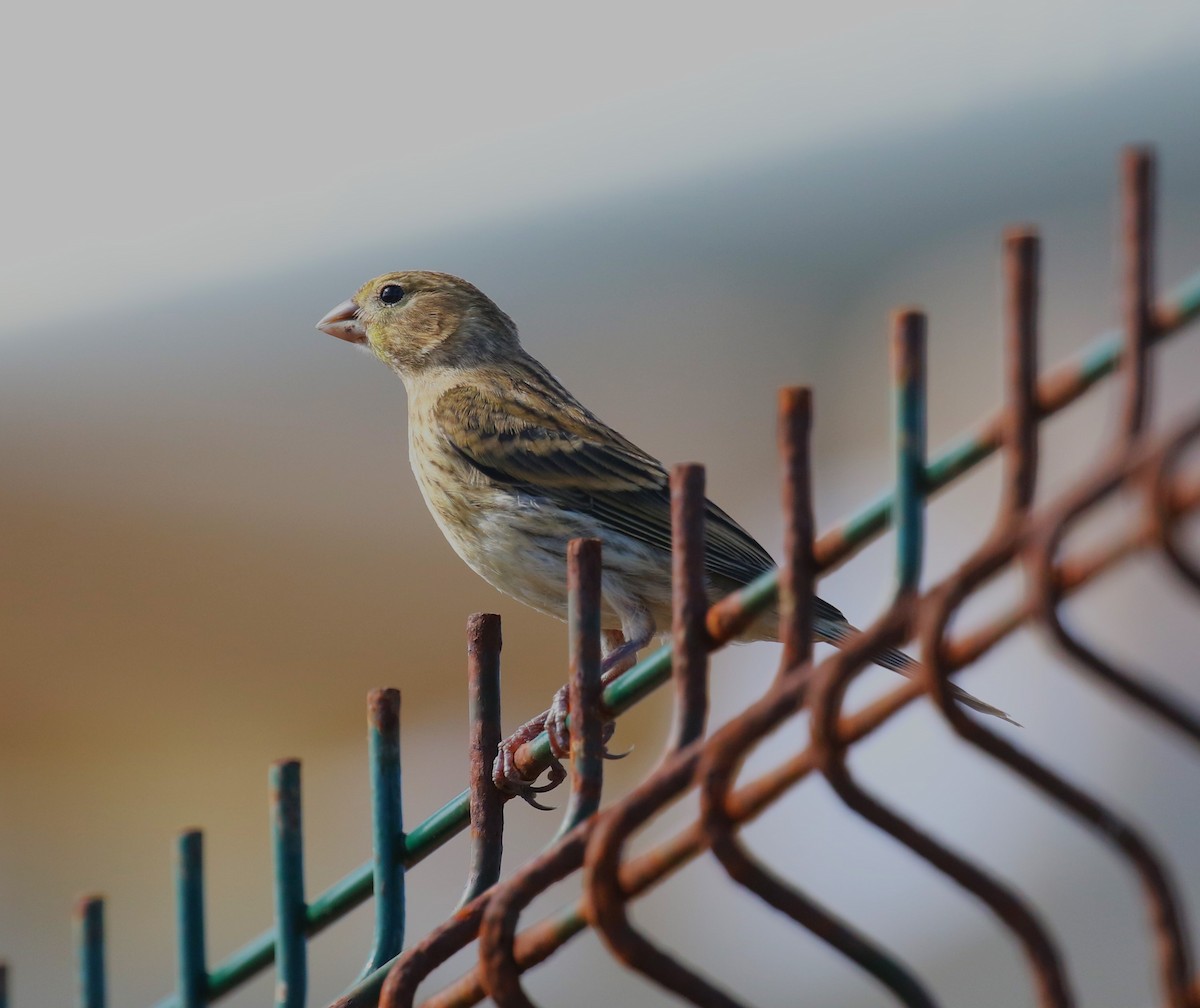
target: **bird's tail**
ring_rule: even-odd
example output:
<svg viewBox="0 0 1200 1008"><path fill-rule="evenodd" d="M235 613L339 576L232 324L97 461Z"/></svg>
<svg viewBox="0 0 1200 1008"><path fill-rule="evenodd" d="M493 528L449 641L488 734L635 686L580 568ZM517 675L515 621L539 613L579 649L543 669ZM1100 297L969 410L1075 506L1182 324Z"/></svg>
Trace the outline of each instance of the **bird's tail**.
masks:
<svg viewBox="0 0 1200 1008"><path fill-rule="evenodd" d="M918 662L900 650L889 649L874 655L874 662L880 666L896 672L911 679L920 667ZM837 646L843 645L862 632L847 622L818 621L815 636ZM948 687L956 700L965 706L978 712L998 718L1016 726L1021 727L1009 714L977 698L951 682Z"/></svg>

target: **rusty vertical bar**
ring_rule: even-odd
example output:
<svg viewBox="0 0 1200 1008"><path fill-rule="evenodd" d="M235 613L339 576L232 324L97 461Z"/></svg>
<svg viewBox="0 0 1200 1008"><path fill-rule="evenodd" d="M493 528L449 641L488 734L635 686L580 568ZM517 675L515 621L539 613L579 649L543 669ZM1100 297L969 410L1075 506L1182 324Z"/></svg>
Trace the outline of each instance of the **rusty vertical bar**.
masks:
<svg viewBox="0 0 1200 1008"><path fill-rule="evenodd" d="M1131 439L1141 433L1149 415L1149 349L1155 335L1154 266L1155 183L1156 167L1153 150L1143 147L1129 147L1122 152L1122 246L1124 262L1124 339L1122 369L1124 380L1123 431Z"/></svg>
<svg viewBox="0 0 1200 1008"><path fill-rule="evenodd" d="M783 543L784 559L779 578L780 636L783 650L777 680L801 669L813 656L813 635L812 626L817 568L813 550L816 534L812 500L811 445L813 422L813 393L809 387L787 387L779 390L777 398L777 446L782 468L782 486L781 499L784 521Z"/></svg>
<svg viewBox="0 0 1200 1008"><path fill-rule="evenodd" d="M599 539L574 539L568 545L568 615L570 662L569 699L570 725L570 752L572 767L571 791L558 836L562 836L596 811L600 803L604 754L603 727L600 703L602 690L601 673L601 545Z"/></svg>
<svg viewBox="0 0 1200 1008"><path fill-rule="evenodd" d="M673 749L681 748L703 735L708 714L707 676L708 635L706 628L708 601L705 586L705 472L703 466L689 463L674 466L670 479L672 526L672 672L675 693L674 726L668 746Z"/></svg>
<svg viewBox="0 0 1200 1008"><path fill-rule="evenodd" d="M402 778L400 743L401 693L395 688L376 688L368 694L368 741L372 805L373 872L375 904L375 932L372 950L360 976L365 976L398 954L404 943L406 907L403 843Z"/></svg>
<svg viewBox="0 0 1200 1008"><path fill-rule="evenodd" d="M500 659L502 646L501 619L498 614L476 613L468 620L467 637L468 665L471 851L468 879L459 903L460 909L494 884L500 875L503 848L504 796L493 782L493 767L502 738L501 719Z"/></svg>
<svg viewBox="0 0 1200 1008"><path fill-rule="evenodd" d="M75 933L77 949L78 987L78 1002L81 1008L105 1008L107 1001L107 987L105 971L105 947L104 902L101 896L88 896L79 900L75 909Z"/></svg>
<svg viewBox="0 0 1200 1008"><path fill-rule="evenodd" d="M179 1008L202 1008L208 1001L208 975L207 970L204 903L203 834L199 829L183 831L178 838L176 860L177 922L178 954L177 959Z"/></svg>
<svg viewBox="0 0 1200 1008"><path fill-rule="evenodd" d="M1034 228L1014 228L1006 232L1004 240L1006 377L1006 401L1004 453L1007 472L1003 490L1000 525L1006 525L1031 505L1035 493L1038 459L1038 428L1039 414L1037 398L1038 363L1039 358L1037 329L1039 304L1040 240Z"/></svg>
<svg viewBox="0 0 1200 1008"><path fill-rule="evenodd" d="M803 386L780 389L778 397L778 446L783 466L784 562L779 577L780 633L783 646L780 667L781 676L798 669L810 660L812 653L812 631L815 564L813 553L815 526L812 504L810 449L813 407L811 390Z"/></svg>
<svg viewBox="0 0 1200 1008"><path fill-rule="evenodd" d="M892 348L894 410L893 432L896 466L896 487L893 519L897 537L896 594L910 595L918 589L923 559L926 433L926 407L925 356L926 322L924 314L914 309L903 309L896 314L893 325Z"/></svg>
<svg viewBox="0 0 1200 1008"><path fill-rule="evenodd" d="M270 769L271 813L275 868L276 978L275 1001L277 1008L303 1008L306 997L307 973L305 938L305 917L300 776L300 760L288 759L275 762Z"/></svg>

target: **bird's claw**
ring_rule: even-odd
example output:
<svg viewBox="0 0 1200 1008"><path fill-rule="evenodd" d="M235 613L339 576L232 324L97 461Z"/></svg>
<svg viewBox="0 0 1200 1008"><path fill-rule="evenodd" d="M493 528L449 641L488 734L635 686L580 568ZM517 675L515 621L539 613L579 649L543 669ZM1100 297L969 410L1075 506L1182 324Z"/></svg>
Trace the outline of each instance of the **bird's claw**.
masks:
<svg viewBox="0 0 1200 1008"><path fill-rule="evenodd" d="M545 725L552 753L560 760L570 756L570 735L568 723L569 705L569 694L566 686L556 693L546 717ZM608 751L607 744L616 730L616 721L608 721L602 727L602 741L605 746L603 757L609 760L624 759L633 749L621 753L612 753Z"/></svg>
<svg viewBox="0 0 1200 1008"><path fill-rule="evenodd" d="M570 755L570 735L568 723L569 705L569 696L568 687L564 686L556 692L545 718L544 727L548 737L551 753L560 760Z"/></svg>
<svg viewBox="0 0 1200 1008"><path fill-rule="evenodd" d="M493 767L493 780L496 787L503 792L520 798L533 807L545 811L553 810L532 796L552 790L566 779L566 771L561 761L570 756L570 735L568 723L569 697L567 687L562 687L555 695L549 710L528 722L502 743ZM523 776L516 763L516 753L522 746L536 738L542 730L546 731L552 756L546 783L539 786ZM603 728L603 742L607 744L617 725L610 721ZM611 753L605 748L604 759L614 760L621 759L631 752Z"/></svg>
<svg viewBox="0 0 1200 1008"><path fill-rule="evenodd" d="M543 811L553 811L555 807L541 803L534 796L554 789L565 779L566 773L560 762L554 760L547 769L548 775L546 784L538 785L521 776L510 756L506 759L503 752L497 759L498 765L495 780L496 785L501 790L523 800L533 808ZM496 779L502 773L503 779ZM504 764L504 770L499 765Z"/></svg>
<svg viewBox="0 0 1200 1008"><path fill-rule="evenodd" d="M558 786L565 777L565 773L562 769L561 764L555 763L550 766L550 776L546 785L535 785L519 777L515 782L509 782L507 788L515 797L519 798L535 809L542 811L554 811L556 807L543 804L533 796L550 790Z"/></svg>
<svg viewBox="0 0 1200 1008"><path fill-rule="evenodd" d="M550 712L545 713L522 726L512 735L501 743L493 768L493 782L500 791L520 798L533 807L545 811L550 811L554 808L541 803L532 796L555 789L565 778L566 772L558 758L554 756L547 770L547 782L540 786L524 777L516 763L516 753L522 746L536 738Z"/></svg>
<svg viewBox="0 0 1200 1008"><path fill-rule="evenodd" d="M620 753L613 753L608 750L607 744L615 732L616 728L616 721L609 721L603 727L602 740L605 746L603 753L603 758L607 760L617 760L624 759L633 752L634 746Z"/></svg>

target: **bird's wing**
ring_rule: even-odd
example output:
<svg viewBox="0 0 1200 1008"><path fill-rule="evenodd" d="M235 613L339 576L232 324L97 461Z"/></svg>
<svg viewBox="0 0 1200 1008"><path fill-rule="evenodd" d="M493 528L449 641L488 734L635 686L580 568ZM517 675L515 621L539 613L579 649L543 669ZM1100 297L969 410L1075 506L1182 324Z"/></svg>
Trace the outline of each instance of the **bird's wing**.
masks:
<svg viewBox="0 0 1200 1008"><path fill-rule="evenodd" d="M517 382L505 388L502 400L476 385L455 387L442 394L434 408L434 421L455 451L486 478L569 510L587 514L609 528L670 554L671 546L670 498L667 472L660 463L591 415L551 378L552 384ZM710 501L706 503L706 568L710 574L743 586L775 566L769 554L729 516Z"/></svg>

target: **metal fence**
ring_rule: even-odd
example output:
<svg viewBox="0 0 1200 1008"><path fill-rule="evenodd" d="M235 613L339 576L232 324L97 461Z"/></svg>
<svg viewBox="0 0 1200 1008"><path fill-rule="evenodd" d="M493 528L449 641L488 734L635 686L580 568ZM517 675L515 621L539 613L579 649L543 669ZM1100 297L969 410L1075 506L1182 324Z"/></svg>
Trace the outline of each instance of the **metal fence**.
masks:
<svg viewBox="0 0 1200 1008"><path fill-rule="evenodd" d="M833 531L814 539L809 474L810 392L789 388L779 395L779 445L784 467L785 563L781 569L709 608L703 589L703 469L681 465L672 472L675 605L672 642L600 689L599 542L576 541L569 551L571 696L570 795L558 834L547 849L499 883L504 801L490 779L499 740L500 617L476 614L468 626L472 777L470 787L407 833L401 819L398 691L378 689L368 698L375 858L311 901L303 891L299 763L285 760L271 768L276 925L211 969L206 961L201 834L191 830L178 838L178 988L155 1008L193 1008L213 1002L275 963L277 1005L297 1008L306 1002L306 941L375 894L375 939L362 972L336 1007L413 1005L421 982L452 955L475 942L479 961L466 975L422 1003L443 1008L491 1000L502 1007L531 1005L520 977L586 928L594 928L623 965L698 1006L736 1006L740 1002L636 930L627 904L690 861L710 851L728 876L867 971L903 1005L932 1007L936 1002L915 972L875 941L773 873L744 848L738 830L810 774L821 773L848 808L911 849L991 909L1024 952L1039 1005L1074 1004L1055 938L1028 900L976 862L945 846L855 779L846 761L848 749L919 697L934 705L960 740L984 752L1109 844L1139 880L1156 949L1161 1003L1172 1008L1200 1008L1183 913L1169 870L1140 831L1092 794L960 709L950 693L949 678L1024 624L1043 625L1074 668L1200 744L1200 714L1153 682L1098 653L1064 624L1059 607L1066 596L1137 550L1156 550L1189 588L1200 591L1200 562L1186 550L1179 520L1200 506L1200 477L1177 473L1183 452L1200 438L1200 410L1175 428L1156 432L1147 425L1154 347L1200 315L1200 274L1161 302L1154 294L1154 158L1146 149L1129 149L1122 159L1124 325L1072 360L1044 372L1038 367L1038 236L1029 228L1005 236L1005 402L1002 410L931 462L925 448L925 321L916 310L896 314L893 335L896 489ZM814 665L809 632L813 582L891 526L897 531L893 603L873 625L833 655ZM998 451L1005 462L998 519L986 539L949 578L920 590L925 500ZM1119 431L1110 451L1055 499L1034 504L1040 425L1111 374L1124 389ZM777 602L782 606L783 648L778 672L765 695L707 736L707 657ZM600 811L604 723L670 680L675 690L675 722L667 754L638 786ZM462 901L445 922L404 949L405 872L467 827L472 837L471 863ZM914 679L851 714L841 712L848 684L879 652L916 637L924 661ZM88 897L77 911L81 1005L105 1005L103 903ZM1010 569L1023 570L1026 588L1016 605L964 636L947 632L955 612L992 578ZM1060 546L1069 530L1115 493L1136 494L1140 513L1100 547L1066 554ZM798 751L781 765L737 788L733 784L745 755L774 727L807 708L809 734L795 733ZM643 855L624 857L630 836L691 788L699 791L700 818ZM574 872L581 873L583 898L543 921L520 929L521 912L540 892ZM544 733L517 753L518 768L531 780L554 765ZM6 1008L6 973L0 966L0 1008Z"/></svg>

